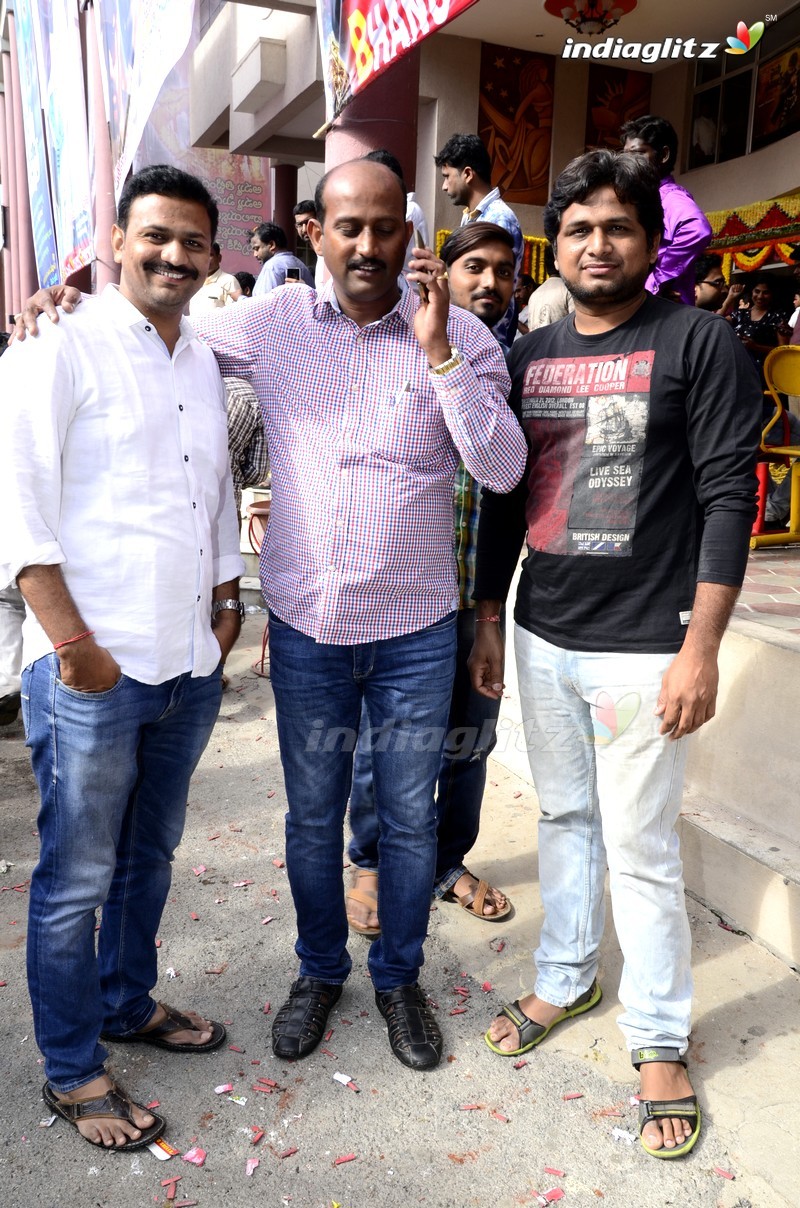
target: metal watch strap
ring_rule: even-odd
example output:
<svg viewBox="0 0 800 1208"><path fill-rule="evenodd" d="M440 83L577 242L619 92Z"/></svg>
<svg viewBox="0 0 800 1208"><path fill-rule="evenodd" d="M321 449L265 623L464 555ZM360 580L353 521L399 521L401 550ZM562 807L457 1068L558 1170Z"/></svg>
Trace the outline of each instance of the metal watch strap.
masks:
<svg viewBox="0 0 800 1208"><path fill-rule="evenodd" d="M242 622L245 616L245 607L242 601L231 598L218 600L213 602L212 607L212 621L221 611L230 610L237 611Z"/></svg>

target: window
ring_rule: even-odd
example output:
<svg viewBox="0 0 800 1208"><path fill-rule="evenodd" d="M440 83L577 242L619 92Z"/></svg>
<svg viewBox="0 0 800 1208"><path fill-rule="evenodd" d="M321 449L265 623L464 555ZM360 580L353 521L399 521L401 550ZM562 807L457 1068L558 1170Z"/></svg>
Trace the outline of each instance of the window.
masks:
<svg viewBox="0 0 800 1208"><path fill-rule="evenodd" d="M696 62L688 168L723 162L743 155L800 130L800 9L799 5L775 22L767 25L759 43L747 55L729 55L721 51L716 59Z"/></svg>

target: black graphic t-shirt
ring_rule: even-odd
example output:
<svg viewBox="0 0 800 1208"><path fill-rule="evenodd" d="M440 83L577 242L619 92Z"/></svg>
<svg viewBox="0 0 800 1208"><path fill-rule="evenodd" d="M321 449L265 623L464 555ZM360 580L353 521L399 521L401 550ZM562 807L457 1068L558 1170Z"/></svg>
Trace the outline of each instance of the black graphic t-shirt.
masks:
<svg viewBox="0 0 800 1208"><path fill-rule="evenodd" d="M520 487L506 497L483 493L475 599L505 597L525 529L528 549L515 610L517 622L546 640L572 650L675 652L682 645L698 580L739 586L743 577L755 504L754 460L760 437L761 397L757 376L746 354L724 319L648 295L635 316L611 332L584 337L575 330L573 315L517 341L508 360L512 384L510 403L526 431L530 450L529 465Z"/></svg>

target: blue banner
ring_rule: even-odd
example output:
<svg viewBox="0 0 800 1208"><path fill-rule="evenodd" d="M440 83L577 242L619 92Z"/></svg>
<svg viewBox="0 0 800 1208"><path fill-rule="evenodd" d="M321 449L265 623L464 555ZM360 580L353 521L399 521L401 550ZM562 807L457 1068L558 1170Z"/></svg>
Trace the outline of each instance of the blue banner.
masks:
<svg viewBox="0 0 800 1208"><path fill-rule="evenodd" d="M15 24L26 149L26 157L31 217L38 281L41 286L57 284L60 278L45 150L45 144L31 6L28 0L14 0Z"/></svg>

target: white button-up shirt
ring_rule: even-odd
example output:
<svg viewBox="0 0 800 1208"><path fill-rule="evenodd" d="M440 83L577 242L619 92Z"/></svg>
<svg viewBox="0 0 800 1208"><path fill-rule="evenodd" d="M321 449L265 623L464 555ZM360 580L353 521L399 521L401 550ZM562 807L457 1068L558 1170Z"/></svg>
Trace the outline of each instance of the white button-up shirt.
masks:
<svg viewBox="0 0 800 1208"><path fill-rule="evenodd" d="M73 315L62 315L59 324L41 323L39 337L11 347L0 362L0 584L9 584L24 566L60 564L68 588L85 621L127 675L143 683L157 684L188 671L197 676L210 674L220 661L220 649L209 624L213 586L239 577L244 572L228 457L224 389L214 359L184 319L172 357L151 322L110 285L99 298L85 298ZM52 651L52 644L30 613L23 629L23 666Z"/></svg>

